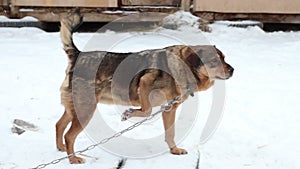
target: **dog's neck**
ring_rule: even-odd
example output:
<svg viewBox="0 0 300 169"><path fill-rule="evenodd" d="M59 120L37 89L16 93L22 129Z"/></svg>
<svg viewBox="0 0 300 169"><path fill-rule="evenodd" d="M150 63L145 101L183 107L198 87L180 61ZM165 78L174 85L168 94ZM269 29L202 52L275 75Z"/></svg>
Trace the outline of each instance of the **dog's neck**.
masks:
<svg viewBox="0 0 300 169"><path fill-rule="evenodd" d="M206 90L212 86L213 86L214 82L214 80L211 80L209 77L202 75L203 76L199 76L198 90L196 91L202 91Z"/></svg>

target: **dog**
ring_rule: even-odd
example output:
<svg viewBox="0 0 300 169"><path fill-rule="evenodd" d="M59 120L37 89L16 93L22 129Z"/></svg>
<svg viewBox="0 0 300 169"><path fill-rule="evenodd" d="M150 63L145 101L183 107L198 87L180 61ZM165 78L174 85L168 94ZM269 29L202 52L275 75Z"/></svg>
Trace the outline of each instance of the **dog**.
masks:
<svg viewBox="0 0 300 169"><path fill-rule="evenodd" d="M185 149L177 147L174 141L175 131L174 127L176 108L190 96L184 94L186 91L191 91L190 94L208 89L213 85L215 80L224 80L228 79L233 75L234 69L224 61L224 54L214 46L207 45L191 46L179 45L171 46L161 49L148 50L132 53L118 53L102 51L80 52L73 43L72 34L82 22L82 17L79 11L77 10L61 20L61 39L69 61L66 71L66 76L61 87L61 101L65 108L63 115L56 124L56 141L57 149L61 151L66 151L68 155L74 154L74 143L77 136L86 126L92 117L98 103L109 104L116 104L132 106L139 106L139 109L132 109L123 113L123 120L133 117L146 117L150 115L153 107L158 106L166 102L182 96L179 102L174 104L170 112L163 112L162 115L165 131L165 140L169 147L171 153L176 155L187 154ZM134 76L129 80L122 76L114 80L114 71L124 72L131 72ZM84 163L84 159L74 155L69 156L70 164L75 164ZM144 65L139 68L130 66L126 66L118 70L118 67L127 59L135 65ZM64 131L70 122L71 126L64 136ZM96 66L92 64L101 60L100 64ZM161 70L157 65L160 65L167 70ZM76 74L76 69L80 70Z"/></svg>

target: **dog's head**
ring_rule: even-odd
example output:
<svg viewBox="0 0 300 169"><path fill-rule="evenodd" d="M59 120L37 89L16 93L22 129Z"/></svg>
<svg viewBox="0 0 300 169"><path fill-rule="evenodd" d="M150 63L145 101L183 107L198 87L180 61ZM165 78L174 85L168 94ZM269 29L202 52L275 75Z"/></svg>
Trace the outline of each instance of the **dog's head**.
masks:
<svg viewBox="0 0 300 169"><path fill-rule="evenodd" d="M218 49L214 46L206 46L200 45L198 46L186 46L181 49L181 52L182 58L189 66L197 76L201 79L204 77L210 78L208 79L212 80L219 79L223 80L228 79L233 75L234 69L234 68L227 63L226 63L224 59L225 57L223 53Z"/></svg>

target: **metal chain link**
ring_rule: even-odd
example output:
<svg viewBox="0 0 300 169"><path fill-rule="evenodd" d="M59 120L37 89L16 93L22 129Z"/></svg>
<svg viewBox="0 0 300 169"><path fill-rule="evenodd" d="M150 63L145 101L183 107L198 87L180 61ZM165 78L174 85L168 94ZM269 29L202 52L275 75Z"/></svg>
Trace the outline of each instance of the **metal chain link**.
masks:
<svg viewBox="0 0 300 169"><path fill-rule="evenodd" d="M42 169L50 165L53 165L58 163L64 160L79 154L81 154L85 152L93 149L102 144L104 144L111 140L112 139L119 137L123 134L139 126L145 122L152 119L157 115L163 112L170 112L173 108L174 104L176 104L180 102L180 100L188 94L189 94L192 96L193 93L191 92L189 88L188 88L187 92L183 95L180 96L165 104L161 105L161 109L154 113L142 120L132 125L125 129L120 131L109 137L103 139L99 142L95 144L91 145L83 150L77 151L64 157L59 158L52 161L48 163L41 164L33 168L29 168L32 169Z"/></svg>

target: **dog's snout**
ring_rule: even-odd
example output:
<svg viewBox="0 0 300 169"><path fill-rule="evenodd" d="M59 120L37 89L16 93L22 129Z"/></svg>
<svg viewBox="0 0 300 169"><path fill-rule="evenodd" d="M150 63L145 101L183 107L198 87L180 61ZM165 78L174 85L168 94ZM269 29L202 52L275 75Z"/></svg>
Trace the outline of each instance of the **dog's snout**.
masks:
<svg viewBox="0 0 300 169"><path fill-rule="evenodd" d="M234 69L232 66L228 65L227 64L228 68L228 71L231 77L233 75Z"/></svg>
<svg viewBox="0 0 300 169"><path fill-rule="evenodd" d="M229 71L232 75L234 71L234 68L230 66Z"/></svg>

